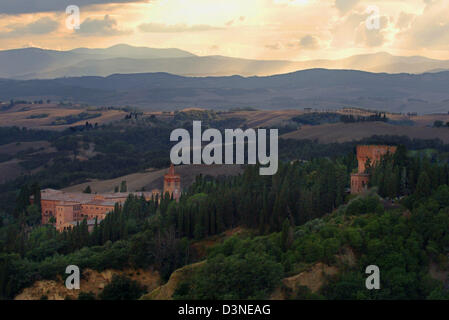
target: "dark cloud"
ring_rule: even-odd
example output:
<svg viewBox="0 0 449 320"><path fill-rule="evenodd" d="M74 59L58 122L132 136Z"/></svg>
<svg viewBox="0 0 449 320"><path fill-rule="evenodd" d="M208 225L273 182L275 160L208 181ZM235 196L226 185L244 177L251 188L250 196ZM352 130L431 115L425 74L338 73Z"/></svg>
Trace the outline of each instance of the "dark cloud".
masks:
<svg viewBox="0 0 449 320"><path fill-rule="evenodd" d="M129 33L129 31L119 30L117 21L109 16L110 15L105 15L103 19L98 19L88 18L80 24L80 29L76 30L76 34L85 35L89 36L90 35L111 36L115 35L119 35Z"/></svg>
<svg viewBox="0 0 449 320"><path fill-rule="evenodd" d="M76 5L80 7L96 4L122 3L141 2L148 2L151 0L0 0L0 14L18 14L27 13L44 12L65 11L66 7L70 5Z"/></svg>
<svg viewBox="0 0 449 320"><path fill-rule="evenodd" d="M177 24L171 25L156 23L145 23L147 24L142 24L138 27L140 31L148 33L169 33L192 32L198 32L214 30L223 29L221 28L203 24L199 25L191 25L191 26L184 24Z"/></svg>
<svg viewBox="0 0 449 320"><path fill-rule="evenodd" d="M11 24L6 26L4 30L0 32L0 37L4 38L15 37L19 37L25 35L39 35L46 34L50 33L54 31L58 28L58 22L48 17L43 17L31 23L27 24Z"/></svg>

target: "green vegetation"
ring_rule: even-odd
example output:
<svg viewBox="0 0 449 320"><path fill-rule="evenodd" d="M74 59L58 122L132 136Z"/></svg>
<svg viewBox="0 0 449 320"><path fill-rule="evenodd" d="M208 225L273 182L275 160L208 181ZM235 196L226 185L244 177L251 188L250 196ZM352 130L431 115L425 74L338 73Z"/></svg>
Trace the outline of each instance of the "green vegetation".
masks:
<svg viewBox="0 0 449 320"><path fill-rule="evenodd" d="M145 291L145 289L139 285L137 281L132 280L126 276L114 275L110 283L106 285L102 292L100 293L99 298L102 300L137 300Z"/></svg>
<svg viewBox="0 0 449 320"><path fill-rule="evenodd" d="M449 122L444 123L444 122L440 120L435 120L437 121L434 121L433 127L439 128L444 127L449 127Z"/></svg>
<svg viewBox="0 0 449 320"><path fill-rule="evenodd" d="M34 114L27 117L27 119L37 119L46 118L50 115L46 113L42 113L44 114Z"/></svg>
<svg viewBox="0 0 449 320"><path fill-rule="evenodd" d="M208 127L215 128L221 130L232 127L238 127L242 125L245 121L245 119L236 117L228 118L222 118L221 113L211 110L190 110L188 111L176 111L171 125L174 127L182 127L188 129L192 127L192 121L201 121L203 127Z"/></svg>
<svg viewBox="0 0 449 320"><path fill-rule="evenodd" d="M268 298L276 288L284 290L281 279L306 271L319 262L336 267L339 273L326 279L326 284L316 293L300 285L286 294L288 298L315 299L434 299L449 298L446 283L430 278L430 266L448 273L449 223L449 167L446 160L449 147L438 140L412 140L401 137L374 137L361 143L387 143L403 145L396 154L386 156L376 168L370 168L372 193L362 197L348 196L349 175L357 165L354 153L355 143L318 144L312 141L280 140L279 150L282 160L275 176L260 176L258 166L247 166L243 174L235 177L198 177L176 203L166 195L153 200L130 196L122 207L118 206L89 233L86 221L70 230L60 233L50 225L40 226L40 187L60 188L89 179L113 178L152 167L160 168L168 165L170 125L150 126L137 125L101 126L91 130L73 133L69 130L56 132L0 128L0 143L47 140L59 151L50 158L38 157L44 169L31 176L24 176L0 187L0 248L0 298L10 299L37 280L64 277L65 266L71 264L96 270L134 268L155 268L166 282L175 269L205 258L204 254L196 251L195 243L237 227L247 230L243 235L236 235L213 247L207 252L206 261L190 278L180 283L174 298L205 299L253 299ZM136 299L146 290L128 278L116 278L98 298L104 299ZM364 288L365 266L375 264L381 268L381 291L368 291ZM97 154L88 160L80 161L75 156L87 145L94 145ZM348 252L353 252L354 260L351 264L341 259ZM182 114L175 124L190 122ZM127 191L124 180L115 190ZM210 115L210 123L223 120ZM79 299L97 298L87 293ZM30 196L34 196L34 204L30 203Z"/></svg>
<svg viewBox="0 0 449 320"><path fill-rule="evenodd" d="M90 194L92 193L91 187L89 186L87 186L83 191L83 193Z"/></svg>
<svg viewBox="0 0 449 320"><path fill-rule="evenodd" d="M292 118L293 121L299 123L297 124L306 125L318 125L328 123L335 123L340 121L340 114L336 113L326 112L311 112L313 113L308 113L302 114Z"/></svg>
<svg viewBox="0 0 449 320"><path fill-rule="evenodd" d="M361 116L347 115L343 115L340 117L340 121L345 123L364 122L372 122L379 121L386 122L389 120L386 116L386 113L376 112L377 113L367 116Z"/></svg>
<svg viewBox="0 0 449 320"><path fill-rule="evenodd" d="M387 122L389 119L386 117L386 113L378 112L368 116L355 116L351 114L347 115L337 113L329 112L311 112L309 113L305 113L292 118L293 121L299 124L304 125L319 125L327 123L333 123L342 122L346 123L363 122L367 122L380 121Z"/></svg>
<svg viewBox="0 0 449 320"><path fill-rule="evenodd" d="M282 273L282 265L274 260L271 256L254 252L241 252L228 256L221 254L209 257L205 266L200 269L190 281L182 283L177 289L175 293L175 298L182 299L205 299L209 300L238 299L265 299L279 283Z"/></svg>
<svg viewBox="0 0 449 320"><path fill-rule="evenodd" d="M290 292L290 298L363 299L422 299L449 298L449 291L443 287L442 283L429 276L429 263L435 263L445 271L449 266L447 256L443 254L449 243L449 206L446 198L442 197L443 193L448 197L449 187L445 185L441 187L426 201L420 204L412 213L410 217L404 216L402 210L385 211L379 199L371 196L357 199L327 217L313 220L295 229L289 246L285 246L282 240L283 232L260 237L234 237L215 247L209 253L207 263L188 280L183 282L178 287L174 297L183 299L268 298L272 291L264 289L280 286L280 279L289 275L299 273L309 265L319 262L337 266L339 270L337 275L329 278L327 283L317 294L312 295L299 286L296 292ZM382 290L367 291L364 282L366 278L364 270L371 263L380 267ZM349 249L355 253L356 261L351 266L337 258ZM248 278L242 280L242 274L251 274Z"/></svg>
<svg viewBox="0 0 449 320"><path fill-rule="evenodd" d="M101 117L102 113L91 113L83 112L77 115L70 115L62 117L57 117L56 120L51 123L53 125L69 125L77 122L96 118Z"/></svg>

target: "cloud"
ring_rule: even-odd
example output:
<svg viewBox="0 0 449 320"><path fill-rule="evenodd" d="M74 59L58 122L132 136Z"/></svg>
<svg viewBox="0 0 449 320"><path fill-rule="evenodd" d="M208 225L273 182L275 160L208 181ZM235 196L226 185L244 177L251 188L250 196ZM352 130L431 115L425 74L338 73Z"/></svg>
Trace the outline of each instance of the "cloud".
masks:
<svg viewBox="0 0 449 320"><path fill-rule="evenodd" d="M401 29L401 30L404 29L408 28L411 24L415 16L414 14L410 14L403 12L401 12L396 22L396 28Z"/></svg>
<svg viewBox="0 0 449 320"><path fill-rule="evenodd" d="M449 49L449 23L448 19L449 15L449 7L446 0L437 0L432 2L428 2L422 14L415 17L409 28L398 34L397 38L401 41L403 46L410 48L420 48L445 50Z"/></svg>
<svg viewBox="0 0 449 320"><path fill-rule="evenodd" d="M307 35L303 37L302 37L299 42L299 46L303 49L317 49L319 46L319 42L317 38L311 35Z"/></svg>
<svg viewBox="0 0 449 320"><path fill-rule="evenodd" d="M335 48L346 48L354 45L354 39L356 30L363 24L364 24L368 15L354 12L344 17L344 19L339 19L337 24L334 25L330 30L332 37L331 46Z"/></svg>
<svg viewBox="0 0 449 320"><path fill-rule="evenodd" d="M366 12L353 12L345 16L344 19L340 19L336 25L330 30L332 36L331 47L336 48L359 47L365 47L369 48L382 46L388 39L388 28L391 20L386 16L379 16L379 28L377 29L368 28L367 24L372 17L371 13L364 11Z"/></svg>
<svg viewBox="0 0 449 320"><path fill-rule="evenodd" d="M380 16L379 19L379 29L368 29L365 23L361 24L357 29L356 34L356 41L355 39L356 44L363 45L367 47L375 47L382 46L386 41L386 29L389 24L389 19L385 16Z"/></svg>
<svg viewBox="0 0 449 320"><path fill-rule="evenodd" d="M360 0L335 0L335 7L339 10L341 14L345 14L346 13L354 7Z"/></svg>
<svg viewBox="0 0 449 320"><path fill-rule="evenodd" d="M245 21L246 17L245 16L241 16L236 19L234 19L230 20L225 23L226 26L229 27L235 23L240 22L241 22Z"/></svg>
<svg viewBox="0 0 449 320"><path fill-rule="evenodd" d="M193 25L190 26L185 24L177 24L171 25L156 23L145 23L138 26L138 27L141 32L152 33L170 33L193 32L198 32L223 29L221 28L203 24Z"/></svg>
<svg viewBox="0 0 449 320"><path fill-rule="evenodd" d="M0 32L0 37L4 38L15 37L20 37L26 35L41 35L50 33L58 29L59 23L51 18L47 17L43 17L28 24L19 24L21 23L10 24L5 27L6 31Z"/></svg>
<svg viewBox="0 0 449 320"><path fill-rule="evenodd" d="M274 4L277 5L290 6L294 6L303 5L307 3L309 1L307 0L274 0Z"/></svg>
<svg viewBox="0 0 449 320"><path fill-rule="evenodd" d="M279 43L274 43L276 44L269 44L265 45L265 48L272 50L279 50L281 47Z"/></svg>
<svg viewBox="0 0 449 320"><path fill-rule="evenodd" d="M0 14L21 14L28 13L45 12L64 11L65 13L65 8L70 5L76 5L80 7L98 4L123 3L140 2L149 2L149 0L75 0L41 0L37 1L27 0L0 0Z"/></svg>
<svg viewBox="0 0 449 320"><path fill-rule="evenodd" d="M80 24L80 29L76 30L76 34L85 35L89 36L90 35L112 36L116 35L120 35L130 33L130 31L121 30L118 28L118 24L116 20L112 18L108 15L105 15L103 19L98 19L88 18Z"/></svg>

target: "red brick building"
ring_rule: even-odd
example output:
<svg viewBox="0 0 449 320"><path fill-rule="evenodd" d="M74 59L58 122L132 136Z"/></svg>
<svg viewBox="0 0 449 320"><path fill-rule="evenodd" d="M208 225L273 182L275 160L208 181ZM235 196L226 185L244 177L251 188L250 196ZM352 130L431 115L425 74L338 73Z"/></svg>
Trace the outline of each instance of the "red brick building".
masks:
<svg viewBox="0 0 449 320"><path fill-rule="evenodd" d="M43 189L41 193L42 224L52 223L59 232L67 228L71 228L86 218L88 225L90 231L94 227L95 221L99 222L104 219L109 212L113 211L116 204L122 205L126 200L130 194L140 197L144 197L148 201L152 199L160 198L160 192L157 188L151 192L135 192L113 193L96 194L74 193L51 189ZM171 165L168 173L164 177L164 196L167 191L178 202L181 194L181 175L175 174L173 165Z"/></svg>
<svg viewBox="0 0 449 320"><path fill-rule="evenodd" d="M392 154L396 152L397 148L396 146L376 145L358 145L357 148L358 172L351 175L351 194L358 194L362 192L367 189L369 181L369 175L366 171L366 164L369 160L370 166L374 167L381 160L384 155L388 154Z"/></svg>

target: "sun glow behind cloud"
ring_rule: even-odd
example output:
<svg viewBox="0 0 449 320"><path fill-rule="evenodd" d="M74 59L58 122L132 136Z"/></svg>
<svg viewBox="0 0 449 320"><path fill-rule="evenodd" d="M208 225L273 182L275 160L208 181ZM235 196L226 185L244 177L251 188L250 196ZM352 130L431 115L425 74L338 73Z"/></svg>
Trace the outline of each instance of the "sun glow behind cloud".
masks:
<svg viewBox="0 0 449 320"><path fill-rule="evenodd" d="M105 47L120 43L153 47L177 47L201 55L227 55L245 58L302 60L323 58L334 59L356 54L384 51L400 55L427 55L431 57L449 59L449 0L436 0L432 1L414 0L403 1L399 0L248 0L162 0L140 1L98 4L81 7L81 19L86 32L73 32L64 28L65 13L60 11L2 15L0 22L0 49L20 47L30 44L46 48L65 49L80 47ZM369 15L365 10L371 4L379 8L381 30L368 31L365 26L365 21ZM33 32L33 28L40 28L39 32Z"/></svg>

